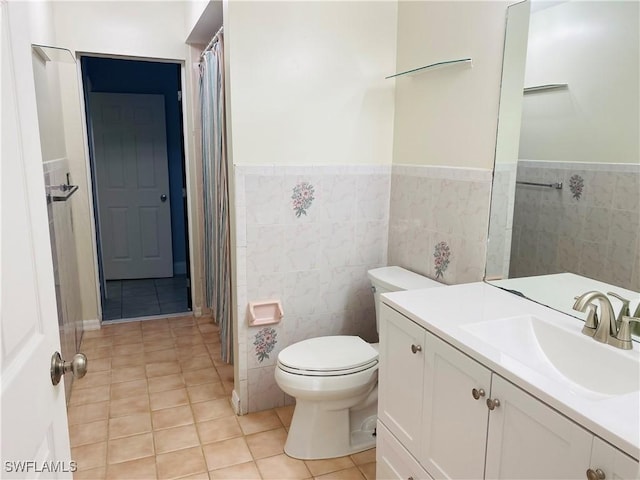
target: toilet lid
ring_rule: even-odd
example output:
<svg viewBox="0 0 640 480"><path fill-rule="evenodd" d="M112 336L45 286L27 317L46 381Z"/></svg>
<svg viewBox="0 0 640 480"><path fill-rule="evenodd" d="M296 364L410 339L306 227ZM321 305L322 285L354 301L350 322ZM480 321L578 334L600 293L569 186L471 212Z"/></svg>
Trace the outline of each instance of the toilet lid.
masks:
<svg viewBox="0 0 640 480"><path fill-rule="evenodd" d="M324 336L305 340L286 347L278 354L278 362L287 370L294 369L322 375L351 373L376 364L378 359L378 351L358 336Z"/></svg>

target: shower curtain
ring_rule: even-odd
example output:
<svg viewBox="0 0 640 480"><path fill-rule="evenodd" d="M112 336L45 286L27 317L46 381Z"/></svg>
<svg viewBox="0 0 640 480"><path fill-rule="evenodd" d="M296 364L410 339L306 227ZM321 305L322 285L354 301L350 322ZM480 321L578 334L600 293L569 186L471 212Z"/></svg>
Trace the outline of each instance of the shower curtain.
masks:
<svg viewBox="0 0 640 480"><path fill-rule="evenodd" d="M221 358L228 363L233 363L233 341L231 303L230 238L229 215L228 176L225 139L224 80L223 37L222 29L214 38L202 55L200 66L200 90L202 133L204 222L205 293L207 305L212 310L215 322L220 326L221 344Z"/></svg>

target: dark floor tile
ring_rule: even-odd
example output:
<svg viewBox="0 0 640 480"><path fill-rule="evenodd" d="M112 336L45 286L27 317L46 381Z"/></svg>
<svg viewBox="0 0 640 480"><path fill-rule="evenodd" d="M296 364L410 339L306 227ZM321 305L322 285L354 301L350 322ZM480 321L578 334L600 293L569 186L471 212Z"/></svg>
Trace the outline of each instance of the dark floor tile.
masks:
<svg viewBox="0 0 640 480"><path fill-rule="evenodd" d="M106 281L106 296L109 298L120 298L122 294L122 285L121 281Z"/></svg>
<svg viewBox="0 0 640 480"><path fill-rule="evenodd" d="M160 306L161 313L166 314L172 313L176 313L189 312L187 302L185 299L184 301L173 302L165 303L161 303Z"/></svg>
<svg viewBox="0 0 640 480"><path fill-rule="evenodd" d="M159 304L156 303L155 305L124 305L122 313L124 318L133 318L137 317L146 316L157 315L161 313Z"/></svg>
<svg viewBox="0 0 640 480"><path fill-rule="evenodd" d="M116 309L107 309L103 310L102 314L103 320L109 320L118 319L122 318L122 310L123 309L120 308Z"/></svg>
<svg viewBox="0 0 640 480"><path fill-rule="evenodd" d="M149 295L143 295L127 297L123 297L122 302L123 308L129 308L138 306L140 307L153 306L159 304L158 298L155 294Z"/></svg>
<svg viewBox="0 0 640 480"><path fill-rule="evenodd" d="M122 298L125 299L134 298L142 296L147 296L156 295L155 285L142 285L140 286L133 286L129 287L123 286Z"/></svg>
<svg viewBox="0 0 640 480"><path fill-rule="evenodd" d="M186 276L174 276L174 277L155 279L155 285L158 287L172 286L177 287L186 287L187 281Z"/></svg>
<svg viewBox="0 0 640 480"><path fill-rule="evenodd" d="M157 287L157 295L160 303L166 303L184 300L186 300L187 296L187 288L180 288L168 287Z"/></svg>

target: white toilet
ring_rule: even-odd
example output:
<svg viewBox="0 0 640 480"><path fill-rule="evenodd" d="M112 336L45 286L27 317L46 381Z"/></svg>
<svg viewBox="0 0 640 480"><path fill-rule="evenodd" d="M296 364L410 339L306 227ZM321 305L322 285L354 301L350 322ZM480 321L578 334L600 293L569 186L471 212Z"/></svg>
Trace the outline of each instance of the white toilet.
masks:
<svg viewBox="0 0 640 480"><path fill-rule="evenodd" d="M374 447L377 406L377 381L378 359L377 344L369 344L357 336L329 336L308 339L286 347L279 353L275 375L276 382L283 391L297 400L284 451L290 456L299 459L322 459L344 456ZM380 294L393 291L439 287L445 285L399 267L392 266L373 269L368 272L375 298L376 328L378 324Z"/></svg>

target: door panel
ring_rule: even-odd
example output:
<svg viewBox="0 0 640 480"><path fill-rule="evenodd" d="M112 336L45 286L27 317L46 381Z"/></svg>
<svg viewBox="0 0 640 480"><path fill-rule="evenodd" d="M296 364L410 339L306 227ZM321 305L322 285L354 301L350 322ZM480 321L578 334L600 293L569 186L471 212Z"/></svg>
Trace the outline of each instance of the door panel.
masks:
<svg viewBox="0 0 640 480"><path fill-rule="evenodd" d="M90 93L91 124L93 129L95 161L103 269L106 279L156 278L173 276L170 201L161 201L162 196L169 197L169 184L164 111L164 96L158 95Z"/></svg>
<svg viewBox="0 0 640 480"><path fill-rule="evenodd" d="M36 461L41 468L44 461L66 461L64 471L47 475L54 478L70 478L70 452L65 403L64 380L54 387L50 378L51 355L60 348L53 270L38 123L29 34L28 6L24 2L4 2L0 3L2 28L1 51L1 88L2 124L1 151L2 165L1 188L1 265L2 279L0 329L0 368L2 381L0 393L1 447L3 478L35 478L34 470L17 473L9 472L17 464L5 462Z"/></svg>

